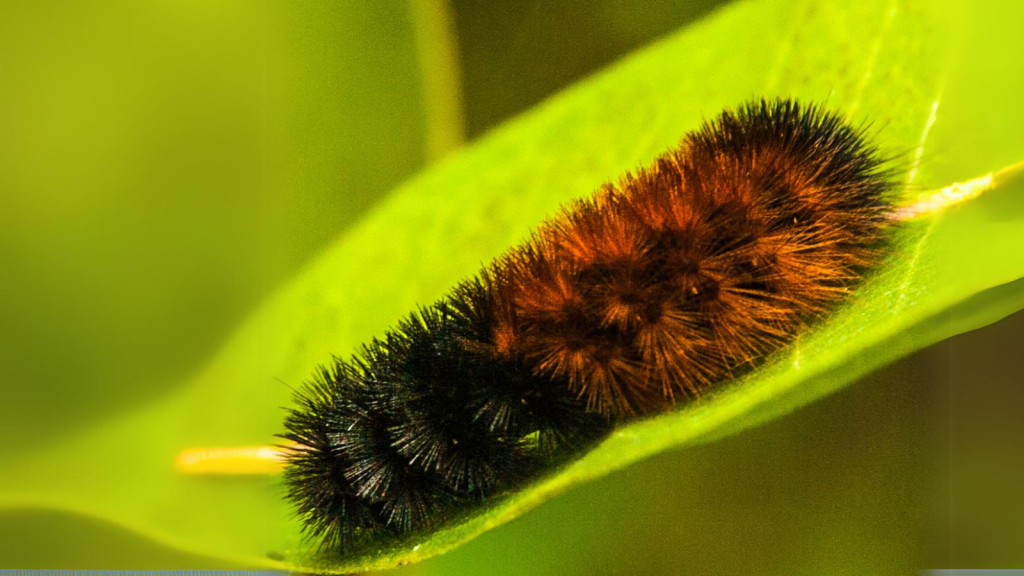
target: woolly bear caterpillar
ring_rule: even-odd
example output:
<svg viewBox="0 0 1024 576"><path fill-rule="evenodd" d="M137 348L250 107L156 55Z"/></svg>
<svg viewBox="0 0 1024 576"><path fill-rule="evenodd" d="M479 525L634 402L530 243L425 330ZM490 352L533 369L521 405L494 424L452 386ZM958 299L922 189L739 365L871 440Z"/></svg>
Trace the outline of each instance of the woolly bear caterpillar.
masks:
<svg viewBox="0 0 1024 576"><path fill-rule="evenodd" d="M286 422L288 498L295 504L307 533L326 548L346 553L438 527L525 484L539 474L576 457L622 422L666 410L755 366L830 311L853 290L885 250L888 228L931 207L895 207L890 199L897 184L863 131L818 107L780 100L755 102L717 117L646 168L600 189L594 197L572 203L560 215L541 226L527 243L511 250L436 305L420 310L350 361L336 361L301 391ZM981 191L985 182L946 189L945 204Z"/></svg>

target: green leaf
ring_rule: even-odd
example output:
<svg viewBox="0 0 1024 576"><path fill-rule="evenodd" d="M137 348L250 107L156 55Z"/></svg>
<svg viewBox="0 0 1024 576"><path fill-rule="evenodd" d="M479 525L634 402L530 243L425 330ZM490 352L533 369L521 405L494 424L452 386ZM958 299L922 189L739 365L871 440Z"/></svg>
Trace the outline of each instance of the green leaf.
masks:
<svg viewBox="0 0 1024 576"><path fill-rule="evenodd" d="M859 121L873 121L882 148L897 155L910 197L923 190L978 176L1024 158L1024 110L1015 105L1024 77L1003 55L1021 52L1015 25L1024 9L1013 3L967 8L932 1L798 2L762 0L736 3L696 26L658 43L537 108L403 186L248 322L208 368L178 395L114 420L13 465L0 484L9 503L35 502L111 519L174 546L247 564L347 571L397 566L441 553L525 512L566 489L668 448L709 441L775 418L831 392L894 359L943 338L992 322L1024 306L1024 258L1016 248L1024 243L1024 186L1015 183L968 204L900 227L896 253L835 316L757 372L675 412L623 428L585 457L464 523L431 536L416 546L340 563L309 553L300 539L300 526L281 501L280 478L180 477L173 468L174 455L184 447L265 444L278 431L290 389L303 380L332 354L345 355L418 305L431 302L485 261L520 239L559 204L653 158L707 116L752 97L778 95L823 102Z"/></svg>

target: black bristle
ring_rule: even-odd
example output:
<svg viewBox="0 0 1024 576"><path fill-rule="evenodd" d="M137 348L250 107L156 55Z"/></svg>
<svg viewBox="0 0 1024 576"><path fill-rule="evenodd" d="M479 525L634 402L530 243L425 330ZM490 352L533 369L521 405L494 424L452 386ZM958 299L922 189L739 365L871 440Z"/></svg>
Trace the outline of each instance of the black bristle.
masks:
<svg viewBox="0 0 1024 576"><path fill-rule="evenodd" d="M490 293L478 280L461 286L452 297L412 315L386 336L364 347L361 355L347 362L339 359L296 395L297 407L285 422L288 432L283 437L295 443L287 473L290 500L295 504L310 536L321 539L324 548L351 552L429 529L472 507L488 502L566 459L610 430L607 418L587 412L566 385L554 386L549 378L535 376L525 362L495 357L492 337L494 307L483 300Z"/></svg>

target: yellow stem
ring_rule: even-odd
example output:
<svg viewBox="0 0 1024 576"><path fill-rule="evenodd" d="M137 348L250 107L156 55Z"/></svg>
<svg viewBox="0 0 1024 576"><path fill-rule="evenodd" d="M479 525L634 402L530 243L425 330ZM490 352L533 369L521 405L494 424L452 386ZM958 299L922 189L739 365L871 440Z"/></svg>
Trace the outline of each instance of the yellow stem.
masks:
<svg viewBox="0 0 1024 576"><path fill-rule="evenodd" d="M176 459L176 468L180 473L192 475L246 475L257 474L264 475L280 472L285 467L285 449L279 446L262 445L256 446L186 449L179 453Z"/></svg>
<svg viewBox="0 0 1024 576"><path fill-rule="evenodd" d="M893 220L908 220L939 211L977 197L990 190L1006 184L1024 173L1024 160L1012 165L962 183L955 183L932 192L917 202L900 207L895 210L892 216Z"/></svg>

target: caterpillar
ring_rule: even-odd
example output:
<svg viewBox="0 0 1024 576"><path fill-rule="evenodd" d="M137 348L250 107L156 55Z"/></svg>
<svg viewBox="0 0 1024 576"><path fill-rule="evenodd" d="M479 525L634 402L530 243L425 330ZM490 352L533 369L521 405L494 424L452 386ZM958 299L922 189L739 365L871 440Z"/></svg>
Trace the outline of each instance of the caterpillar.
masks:
<svg viewBox="0 0 1024 576"><path fill-rule="evenodd" d="M299 390L285 420L287 497L302 521L306 535L328 551L349 555L437 528L502 497L581 455L622 423L671 410L757 366L837 308L885 253L895 185L893 173L864 131L818 105L777 98L755 101L721 113L650 164L576 201L434 305L419 309L350 359L336 359Z"/></svg>

